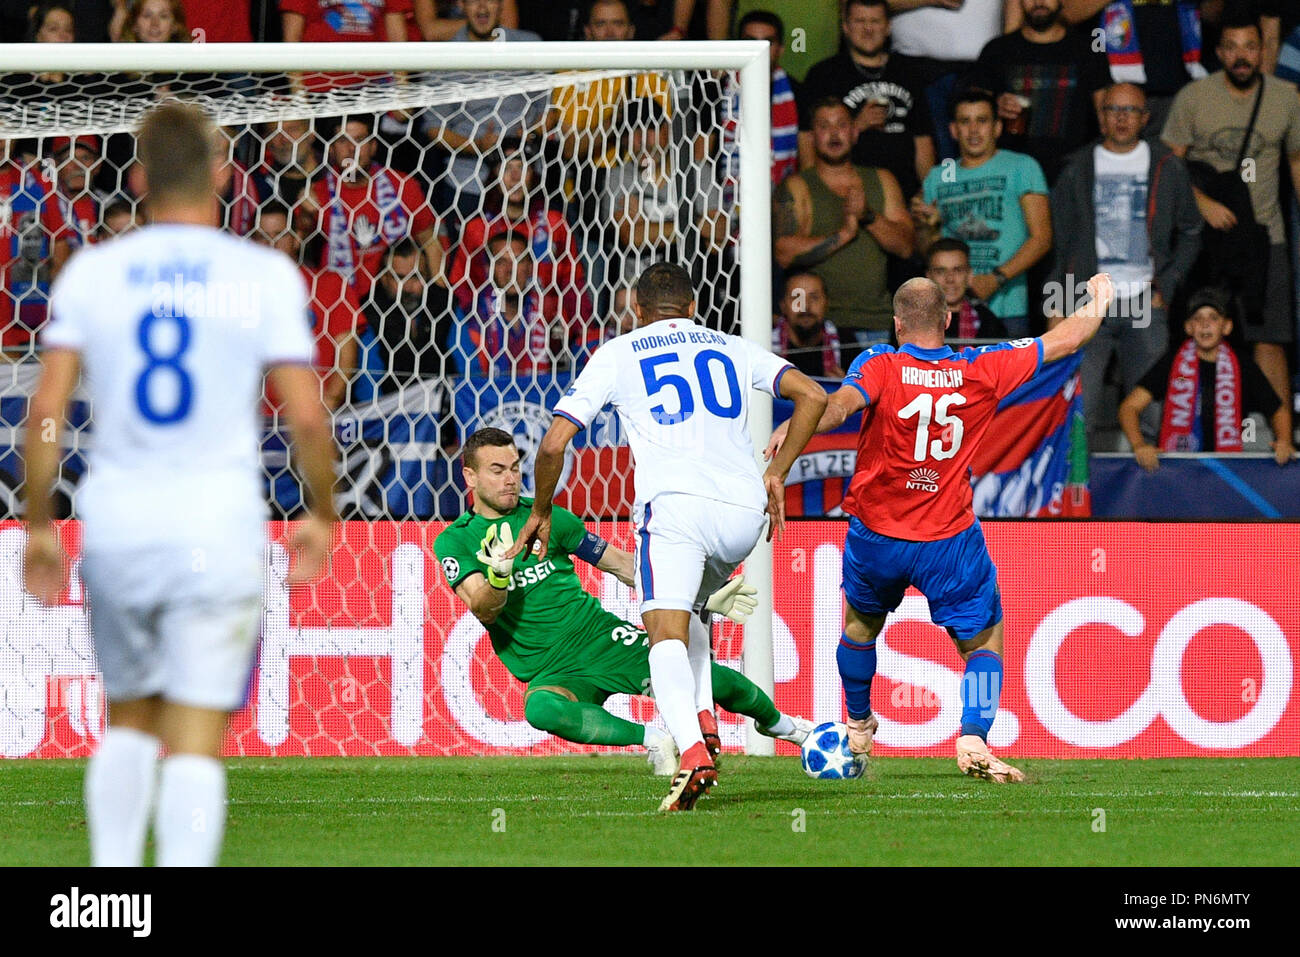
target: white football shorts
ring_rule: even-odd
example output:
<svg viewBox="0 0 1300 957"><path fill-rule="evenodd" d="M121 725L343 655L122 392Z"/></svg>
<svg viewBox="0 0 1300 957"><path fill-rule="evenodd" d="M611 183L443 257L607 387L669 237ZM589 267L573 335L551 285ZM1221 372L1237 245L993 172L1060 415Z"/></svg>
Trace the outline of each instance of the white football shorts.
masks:
<svg viewBox="0 0 1300 957"><path fill-rule="evenodd" d="M659 494L645 506L636 522L636 580L640 592L642 612L663 609L699 611L712 593L722 586L753 549L766 528L767 518L765 511L682 493Z"/></svg>
<svg viewBox="0 0 1300 957"><path fill-rule="evenodd" d="M147 548L86 551L82 558L81 573L89 603L94 646L109 703L158 696L169 702L219 711L234 711L244 705L258 648L262 607L262 555L248 550L156 545Z"/></svg>

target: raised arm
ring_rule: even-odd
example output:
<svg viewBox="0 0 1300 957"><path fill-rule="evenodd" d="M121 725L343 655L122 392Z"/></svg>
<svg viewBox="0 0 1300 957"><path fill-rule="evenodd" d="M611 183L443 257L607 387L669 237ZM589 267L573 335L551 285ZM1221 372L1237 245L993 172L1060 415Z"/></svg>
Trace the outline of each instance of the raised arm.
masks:
<svg viewBox="0 0 1300 957"><path fill-rule="evenodd" d="M1051 363L1072 354L1086 344L1097 332L1114 298L1114 287L1109 274L1102 273L1093 276L1087 283L1090 301L1060 322L1042 336L1043 363Z"/></svg>
<svg viewBox="0 0 1300 957"><path fill-rule="evenodd" d="M486 576L481 574L472 574L456 585L455 592L480 622L486 626L494 622L505 604L508 596L508 588L497 588L490 584Z"/></svg>

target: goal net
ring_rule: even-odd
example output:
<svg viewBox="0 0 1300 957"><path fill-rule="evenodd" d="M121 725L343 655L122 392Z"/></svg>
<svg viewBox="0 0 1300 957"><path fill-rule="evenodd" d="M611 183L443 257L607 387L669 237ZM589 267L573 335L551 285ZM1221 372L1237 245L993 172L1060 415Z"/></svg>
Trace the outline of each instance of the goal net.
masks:
<svg viewBox="0 0 1300 957"><path fill-rule="evenodd" d="M321 396L332 415L340 462L336 501L346 523L331 575L316 587L287 592L287 525L273 523L260 660L248 707L236 720L230 747L239 754L408 754L545 753L570 747L525 725L522 688L497 661L482 627L449 590L434 557L433 540L469 506L457 451L466 436L492 426L514 433L523 457L524 493L531 494L533 459L555 404L596 347L630 327L629 286L641 269L659 258L686 264L695 280L700 322L768 342L771 283L766 271L767 115L742 111L741 63L759 63L766 103L765 48L752 44L707 44L693 55L651 44L491 44L390 45L192 46L81 47L28 64L0 80L0 325L5 362L0 369L0 506L5 512L5 631L0 640L0 754L89 754L105 718L76 575L66 605L44 610L20 590L22 449L51 282L69 255L142 226L147 211L135 177L135 127L148 108L168 97L202 104L223 131L229 184L220 201L224 230L281 249L299 263L309 287ZM632 463L615 417L607 411L579 436L566 464L559 501L620 547L631 548ZM264 391L262 460L267 501L276 520L292 522L305 500L273 391ZM58 487L61 518L78 518L78 488L94 433L94 409L78 394L70 414ZM631 589L593 570L584 581L615 613L638 620ZM741 667L741 629L715 628L718 658ZM764 144L746 185L755 202L741 204L741 140ZM648 699L611 700L612 711L641 721L654 714ZM756 238L742 298L741 214ZM770 651L749 669L770 690ZM739 719L723 723L728 745L744 743ZM765 436L769 413L761 408L752 427ZM75 555L76 526L64 535ZM749 573L764 575L761 555Z"/></svg>

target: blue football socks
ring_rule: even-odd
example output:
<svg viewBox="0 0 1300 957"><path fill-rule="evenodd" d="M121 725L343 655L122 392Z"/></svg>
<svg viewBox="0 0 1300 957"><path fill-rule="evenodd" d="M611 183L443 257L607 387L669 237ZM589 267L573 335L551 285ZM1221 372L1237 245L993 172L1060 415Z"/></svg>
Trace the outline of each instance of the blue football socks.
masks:
<svg viewBox="0 0 1300 957"><path fill-rule="evenodd" d="M844 690L848 716L853 719L863 719L871 714L870 699L870 689L877 665L875 639L866 644L858 644L851 641L842 633L840 642L837 648L836 659Z"/></svg>
<svg viewBox="0 0 1300 957"><path fill-rule="evenodd" d="M998 707L1003 676L1003 663L1000 654L982 649L974 652L967 658L962 684L962 698L961 735L976 735L986 741Z"/></svg>

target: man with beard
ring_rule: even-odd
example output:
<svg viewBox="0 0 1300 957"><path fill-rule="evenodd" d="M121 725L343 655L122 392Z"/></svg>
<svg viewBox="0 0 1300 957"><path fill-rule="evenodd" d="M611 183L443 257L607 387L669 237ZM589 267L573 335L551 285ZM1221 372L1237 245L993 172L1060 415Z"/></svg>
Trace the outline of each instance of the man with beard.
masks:
<svg viewBox="0 0 1300 957"><path fill-rule="evenodd" d="M905 198L913 195L935 161L935 148L931 133L931 120L916 67L908 58L889 52L890 22L887 0L848 0L843 9L841 27L844 43L841 52L811 67L800 92L799 154L801 167L806 169L814 163L813 107L828 95L842 99L852 116L852 161L855 165L886 169L896 178Z"/></svg>
<svg viewBox="0 0 1300 957"><path fill-rule="evenodd" d="M1110 68L1104 53L1094 48L1086 34L1068 29L1062 18L1061 0L1018 0L1025 18L1019 30L995 38L985 45L977 62L971 82L995 94L1003 131L998 146L1030 155L1040 163L1050 186L1055 180L1066 154L1089 140L1095 128L1095 112L1100 106L1102 92L1110 83Z"/></svg>
<svg viewBox="0 0 1300 957"><path fill-rule="evenodd" d="M799 371L811 377L843 378L838 332L833 323L825 319L826 299L824 284L819 276L810 272L797 272L787 276L784 295L780 304L780 315L773 331L772 352L786 359Z"/></svg>
<svg viewBox="0 0 1300 957"><path fill-rule="evenodd" d="M70 227L68 240L73 252L95 241L104 195L94 187L94 178L103 158L98 136L83 135L72 138L55 138L52 143L52 160L56 169L56 193L63 216Z"/></svg>
<svg viewBox="0 0 1300 957"><path fill-rule="evenodd" d="M1294 339L1290 267L1280 203L1279 165L1284 152L1290 165L1292 184L1300 196L1300 102L1295 85L1261 73L1262 37L1258 21L1249 17L1225 19L1217 53L1225 69L1188 85L1177 95L1161 137L1174 153L1192 163L1206 163L1221 173L1233 169L1258 100L1258 113L1242 161L1241 177L1247 188L1255 221L1267 229L1269 250L1261 315L1244 315L1245 342L1253 344L1255 360L1281 399L1290 402L1286 351ZM1238 225L1238 217L1223 203L1196 188L1196 202L1208 229L1228 232Z"/></svg>
<svg viewBox="0 0 1300 957"><path fill-rule="evenodd" d="M888 170L859 167L852 162L853 117L849 109L840 99L825 98L811 110L815 155L814 166L786 179L773 194L774 257L783 270L798 268L814 272L824 281L827 297L827 316L850 338L849 361L862 349L890 339L892 314L886 279L886 252L907 259L914 249L914 231L898 182Z"/></svg>
<svg viewBox="0 0 1300 957"><path fill-rule="evenodd" d="M420 251L411 240L403 240L388 249L385 267L376 281L364 309L364 315L380 346L385 373L379 380L376 391L381 395L395 391L418 378L445 375L447 345L451 330L450 292L422 274Z"/></svg>
<svg viewBox="0 0 1300 957"><path fill-rule="evenodd" d="M345 117L328 146L327 165L312 179L295 214L295 224L309 246L307 261L343 275L362 300L366 299L387 247L404 238L415 238L425 257L429 276L441 276L443 249L437 237L437 222L417 181L377 163L373 114L358 114ZM323 239L321 252L315 256L310 244Z"/></svg>
<svg viewBox="0 0 1300 957"><path fill-rule="evenodd" d="M491 282L477 296L473 307L458 326L456 358L462 374L473 377L520 376L551 373L572 357L563 323L545 311L543 298L534 284L534 268L527 234L520 230L494 236L488 242L491 264Z"/></svg>

